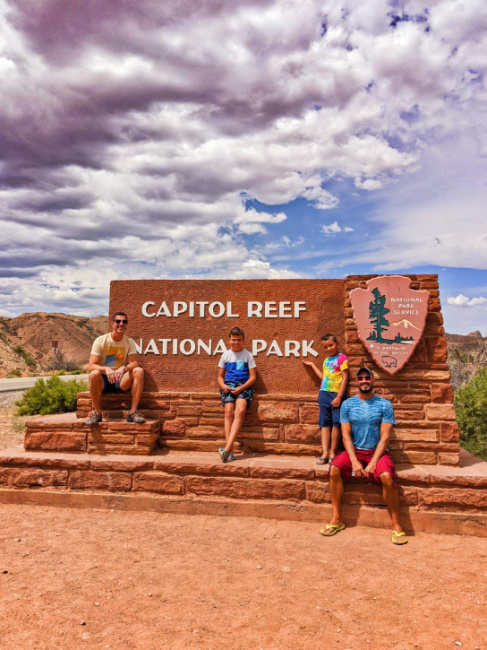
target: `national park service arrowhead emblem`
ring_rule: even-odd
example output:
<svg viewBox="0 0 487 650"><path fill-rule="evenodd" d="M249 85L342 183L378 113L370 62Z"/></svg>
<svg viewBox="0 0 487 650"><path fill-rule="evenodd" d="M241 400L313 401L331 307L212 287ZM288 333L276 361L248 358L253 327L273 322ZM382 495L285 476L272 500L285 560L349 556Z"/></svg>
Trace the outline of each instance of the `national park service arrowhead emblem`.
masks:
<svg viewBox="0 0 487 650"><path fill-rule="evenodd" d="M428 311L429 292L425 290L419 291L410 289L411 280L405 276L392 275L373 278L367 282L367 289L356 288L350 292L350 296L355 323L360 338L378 366L393 375L405 365L413 353L423 333Z"/></svg>

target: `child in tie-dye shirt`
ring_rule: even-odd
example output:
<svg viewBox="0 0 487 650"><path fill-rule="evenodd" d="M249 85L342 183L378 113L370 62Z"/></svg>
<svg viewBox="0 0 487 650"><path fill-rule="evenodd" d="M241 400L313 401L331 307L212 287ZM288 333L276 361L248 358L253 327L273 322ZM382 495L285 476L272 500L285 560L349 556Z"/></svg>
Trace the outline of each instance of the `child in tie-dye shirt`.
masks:
<svg viewBox="0 0 487 650"><path fill-rule="evenodd" d="M348 382L349 373L348 366L348 358L343 354L338 352L337 339L333 334L325 334L321 340L326 356L321 370L311 361L303 361L304 364L312 368L317 376L322 380L318 400L320 408L319 423L323 448L322 456L317 460L317 464L325 464L330 462L336 454L337 447L340 441L340 406L344 396Z"/></svg>

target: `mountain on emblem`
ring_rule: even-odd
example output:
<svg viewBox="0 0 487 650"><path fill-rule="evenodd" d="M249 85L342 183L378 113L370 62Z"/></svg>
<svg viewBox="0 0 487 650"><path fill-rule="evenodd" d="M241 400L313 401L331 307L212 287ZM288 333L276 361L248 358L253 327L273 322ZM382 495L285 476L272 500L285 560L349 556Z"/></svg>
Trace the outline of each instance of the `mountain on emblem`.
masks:
<svg viewBox="0 0 487 650"><path fill-rule="evenodd" d="M428 309L429 291L419 291L410 289L411 280L406 276L378 276L367 282L367 289L355 289L350 292L353 313L359 336L378 366L393 375L407 363L420 339L424 330Z"/></svg>

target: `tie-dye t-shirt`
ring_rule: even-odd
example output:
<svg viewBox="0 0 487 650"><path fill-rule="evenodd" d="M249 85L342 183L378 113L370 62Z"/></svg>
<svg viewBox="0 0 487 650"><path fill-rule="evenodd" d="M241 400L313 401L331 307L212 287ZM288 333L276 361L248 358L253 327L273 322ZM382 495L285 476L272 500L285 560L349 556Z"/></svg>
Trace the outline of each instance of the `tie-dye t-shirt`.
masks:
<svg viewBox="0 0 487 650"><path fill-rule="evenodd" d="M121 341L114 341L109 333L97 338L94 342L92 347L91 354L96 355L100 357L99 365L111 367L115 370L126 364L126 360L129 355L136 353L135 342L131 339L124 335Z"/></svg>
<svg viewBox="0 0 487 650"><path fill-rule="evenodd" d="M331 392L338 392L342 382L342 377L341 372L348 369L348 359L344 354L341 353L327 358L323 361L323 366L322 370L323 374L323 378L320 390Z"/></svg>

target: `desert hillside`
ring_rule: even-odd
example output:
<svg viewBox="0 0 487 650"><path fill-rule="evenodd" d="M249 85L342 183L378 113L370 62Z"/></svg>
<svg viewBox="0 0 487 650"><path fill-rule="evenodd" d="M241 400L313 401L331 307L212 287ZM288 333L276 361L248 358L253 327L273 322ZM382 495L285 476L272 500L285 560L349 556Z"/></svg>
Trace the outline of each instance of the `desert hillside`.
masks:
<svg viewBox="0 0 487 650"><path fill-rule="evenodd" d="M0 317L0 377L5 377L10 373L25 375L34 375L52 368L51 340L58 341L59 353L56 360L58 369L64 368L70 370L80 368L87 362L93 340L98 336L108 331L108 319L105 315L88 318L58 313L51 314L43 313L26 313L13 318Z"/></svg>
<svg viewBox="0 0 487 650"><path fill-rule="evenodd" d="M478 330L467 335L446 334L448 350L448 361L452 377L451 381L454 389L469 381L474 375L479 370L487 365L487 337L483 337Z"/></svg>

